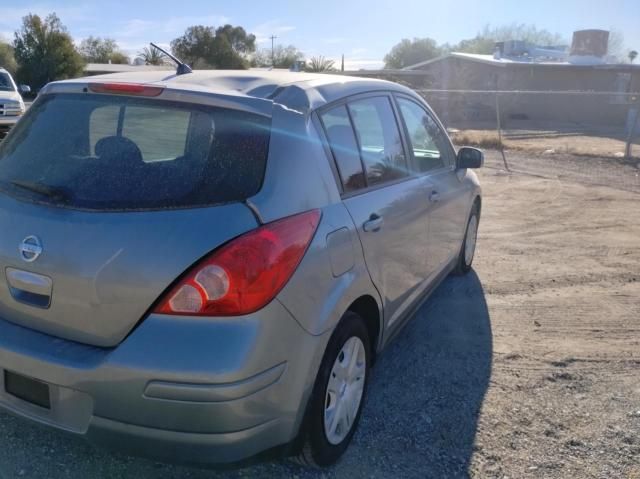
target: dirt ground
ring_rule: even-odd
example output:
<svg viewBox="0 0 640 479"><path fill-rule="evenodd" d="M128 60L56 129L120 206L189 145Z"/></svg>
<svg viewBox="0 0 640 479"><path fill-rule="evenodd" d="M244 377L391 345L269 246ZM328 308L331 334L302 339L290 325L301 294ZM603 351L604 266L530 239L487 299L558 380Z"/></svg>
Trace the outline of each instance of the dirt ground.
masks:
<svg viewBox="0 0 640 479"><path fill-rule="evenodd" d="M519 156L509 151L508 158L512 173L506 172L497 153L488 155L487 166L480 173L485 195L474 272L463 278L447 278L376 364L360 428L346 456L337 466L322 472L307 471L282 460L243 469L223 472L168 465L104 451L70 436L0 413L0 478L27 477L71 478L128 477L146 478L273 477L387 477L562 478L640 478L640 176L636 163L588 158Z"/></svg>
<svg viewBox="0 0 640 479"><path fill-rule="evenodd" d="M637 166L609 161L608 177L600 171L605 165L589 159L563 158L564 167L555 169L548 164L551 160L507 156L513 168L549 177L506 175L488 169L483 176L487 196L476 269L486 293L491 320L493 355L491 378L480 416L470 474L479 477L640 477L640 194ZM603 183L611 187L592 186L588 183Z"/></svg>

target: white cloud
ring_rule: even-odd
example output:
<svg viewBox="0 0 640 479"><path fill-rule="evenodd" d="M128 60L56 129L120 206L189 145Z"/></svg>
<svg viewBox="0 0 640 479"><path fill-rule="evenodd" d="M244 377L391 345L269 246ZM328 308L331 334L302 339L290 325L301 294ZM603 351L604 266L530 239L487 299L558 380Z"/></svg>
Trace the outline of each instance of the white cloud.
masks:
<svg viewBox="0 0 640 479"><path fill-rule="evenodd" d="M174 17L159 21L155 21L142 19L132 19L121 23L121 28L114 33L115 38L135 38L148 37L151 35L157 35L162 37L171 36L171 39L179 36L189 27L195 25L201 25L217 27L224 25L230 21L228 17L220 15L210 15L208 16L190 16ZM153 39L147 38L151 41Z"/></svg>
<svg viewBox="0 0 640 479"><path fill-rule="evenodd" d="M187 27L194 25L220 26L232 22L230 18L223 15L194 16L190 15L162 19L134 18L117 22L106 31L95 24L96 14L89 5L57 7L45 0L41 3L30 6L0 6L0 37L7 41L13 41L13 32L20 27L23 17L31 13L44 16L55 11L65 25L75 24L72 33L77 44L89 35L114 38L124 53L134 58L143 47L148 46L150 41L157 42L162 48L168 48L171 40L183 34ZM318 39L316 48L305 51L307 58L322 54L334 61L336 68L340 67L341 57L335 55L342 44L345 49L345 69L351 70L383 68L383 61L372 57L371 52L362 47L350 47L348 38L337 36ZM296 42L287 40L288 34L297 28L279 19L271 19L248 29L248 32L255 34L259 45L263 46L270 45L270 35L277 35L277 43L285 45ZM333 46L328 50L333 50L329 56L322 52L322 45Z"/></svg>
<svg viewBox="0 0 640 479"><path fill-rule="evenodd" d="M136 19L132 19L123 23L119 30L114 31L114 36L117 38L126 38L139 37L144 35L153 27L154 23L150 21L146 20Z"/></svg>
<svg viewBox="0 0 640 479"><path fill-rule="evenodd" d="M196 25L219 27L230 22L230 18L222 15L209 15L207 16L190 16L174 17L157 21L137 18L121 22L113 34L105 35L114 38L123 52L134 57L145 47L149 47L149 42L153 42L170 51L170 41L182 35L188 27Z"/></svg>
<svg viewBox="0 0 640 479"><path fill-rule="evenodd" d="M230 22L230 18L222 15L206 15L204 16L187 16L170 18L160 23L159 27L160 31L167 33L175 34L177 36L183 33L186 28L195 25L199 25L219 27Z"/></svg>
<svg viewBox="0 0 640 479"><path fill-rule="evenodd" d="M272 35L283 37L283 35L296 29L297 27L285 24L279 20L271 20L260 24L249 30L256 36L256 42L259 44L266 43L271 41L269 37ZM282 38L279 38L284 41L278 43L289 44Z"/></svg>
<svg viewBox="0 0 640 479"><path fill-rule="evenodd" d="M343 37L331 37L329 38L325 38L323 39L323 43L330 45L340 44L345 42L347 40Z"/></svg>
<svg viewBox="0 0 640 479"><path fill-rule="evenodd" d="M90 7L86 5L82 5L62 7L45 3L28 6L22 6L18 7L14 6L9 7L5 6L0 6L0 28L3 30L9 30L13 31L19 28L22 23L22 18L30 14L36 14L44 18L49 14L55 12L65 26L69 22L77 22L89 19L91 11Z"/></svg>

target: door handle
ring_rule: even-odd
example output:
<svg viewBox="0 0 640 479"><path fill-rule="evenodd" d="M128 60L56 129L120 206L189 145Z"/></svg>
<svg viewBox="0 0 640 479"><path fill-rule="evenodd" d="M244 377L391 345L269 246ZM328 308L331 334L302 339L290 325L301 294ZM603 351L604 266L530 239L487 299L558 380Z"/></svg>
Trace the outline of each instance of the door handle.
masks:
<svg viewBox="0 0 640 479"><path fill-rule="evenodd" d="M436 203L440 201L440 195L437 191L433 190L429 195L429 201Z"/></svg>
<svg viewBox="0 0 640 479"><path fill-rule="evenodd" d="M363 230L366 232L374 232L379 231L383 224L383 217L377 214L372 213L369 218L363 225Z"/></svg>

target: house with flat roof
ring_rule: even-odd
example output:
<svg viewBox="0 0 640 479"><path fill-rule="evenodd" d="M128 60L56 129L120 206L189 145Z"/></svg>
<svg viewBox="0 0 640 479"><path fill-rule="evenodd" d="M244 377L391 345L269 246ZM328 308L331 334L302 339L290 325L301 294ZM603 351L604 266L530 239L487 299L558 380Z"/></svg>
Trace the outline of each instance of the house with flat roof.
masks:
<svg viewBox="0 0 640 479"><path fill-rule="evenodd" d="M554 46L540 47L517 41L497 43L493 55L454 52L407 67L403 71L412 75L398 75L417 88L448 91L433 92L428 95L428 100L445 121L474 120L495 120L495 94L482 94L489 91L501 91L500 98L501 113L506 123L511 119L624 125L630 105L639 100L630 94L640 91L640 65L622 64L607 56L608 32L600 30L575 31L571 47ZM530 92L560 92L546 94ZM588 94L578 94L574 92L588 92Z"/></svg>

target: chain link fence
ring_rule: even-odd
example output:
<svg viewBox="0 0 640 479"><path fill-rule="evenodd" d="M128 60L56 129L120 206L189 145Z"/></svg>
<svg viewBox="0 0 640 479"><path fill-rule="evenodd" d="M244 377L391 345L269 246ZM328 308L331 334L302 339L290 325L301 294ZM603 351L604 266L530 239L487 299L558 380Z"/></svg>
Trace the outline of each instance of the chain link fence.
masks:
<svg viewBox="0 0 640 479"><path fill-rule="evenodd" d="M640 94L635 93L567 91L491 91L457 90L424 90L417 90L428 102L448 128L457 133L462 132L467 139L490 146L536 151L541 150L554 150L581 155L623 157L632 158L634 144L638 145L640 129L638 114L640 107ZM496 142L502 137L502 145ZM635 153L640 156L640 150Z"/></svg>
<svg viewBox="0 0 640 479"><path fill-rule="evenodd" d="M556 177L566 174L576 175L592 183L610 185L640 192L640 93L580 91L524 91L446 90L416 89L435 110L456 144L475 146L486 149L488 166L502 169Z"/></svg>
<svg viewBox="0 0 640 479"><path fill-rule="evenodd" d="M502 90L444 90L417 88L417 92L423 96L436 112L449 131L455 144L481 147L486 151L487 166L507 170L547 176L576 175L591 183L609 185L640 192L640 93L629 93L617 91L524 91ZM404 78L389 78L411 86Z"/></svg>

